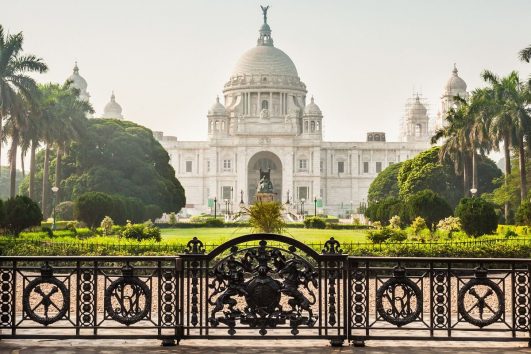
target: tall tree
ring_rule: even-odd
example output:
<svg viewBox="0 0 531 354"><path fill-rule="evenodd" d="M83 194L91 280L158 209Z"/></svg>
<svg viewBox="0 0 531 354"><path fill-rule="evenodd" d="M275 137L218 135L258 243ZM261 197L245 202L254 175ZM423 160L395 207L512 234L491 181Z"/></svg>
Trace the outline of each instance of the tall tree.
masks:
<svg viewBox="0 0 531 354"><path fill-rule="evenodd" d="M16 164L16 156L20 135L19 127L23 125L21 121L27 117L24 101L31 103L34 99L37 91L35 80L28 75L29 73L36 72L42 73L47 71L47 67L42 60L33 55L26 55L22 53L23 39L22 32L12 35L5 33L3 28L0 24L0 142L3 135L2 121L7 120L6 124L10 124L12 142L9 154L11 171L10 194L13 198L15 194Z"/></svg>
<svg viewBox="0 0 531 354"><path fill-rule="evenodd" d="M525 136L528 135L531 127L531 113L529 106L531 103L531 91L528 84L521 81L518 73L514 71L507 76L501 78L489 71L484 71L481 76L490 86L487 91L491 99L491 107L489 111L491 122L489 129L491 133L492 139L495 145L500 144L503 140L505 160L505 168L506 176L509 176L511 172L511 161L510 151L511 147L518 155L519 161L519 171L522 188L521 189L521 200L525 200L527 195L527 180L525 164L526 160L526 148Z"/></svg>

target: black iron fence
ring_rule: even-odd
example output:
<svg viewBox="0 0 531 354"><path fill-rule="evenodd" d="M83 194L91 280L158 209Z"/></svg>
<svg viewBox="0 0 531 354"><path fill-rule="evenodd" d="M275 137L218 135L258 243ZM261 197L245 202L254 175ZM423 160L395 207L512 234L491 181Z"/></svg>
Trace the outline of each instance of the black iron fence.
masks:
<svg viewBox="0 0 531 354"><path fill-rule="evenodd" d="M0 257L0 338L149 338L162 340L163 344L173 344L183 339L254 339L271 338L326 339L338 346L346 340L360 346L367 340L409 339L460 340L531 341L531 259L480 259L352 257L344 254L339 243L333 239L325 243L319 253L310 246L285 236L268 234L255 234L234 238L207 253L202 242L196 239L190 241L182 254L172 257Z"/></svg>

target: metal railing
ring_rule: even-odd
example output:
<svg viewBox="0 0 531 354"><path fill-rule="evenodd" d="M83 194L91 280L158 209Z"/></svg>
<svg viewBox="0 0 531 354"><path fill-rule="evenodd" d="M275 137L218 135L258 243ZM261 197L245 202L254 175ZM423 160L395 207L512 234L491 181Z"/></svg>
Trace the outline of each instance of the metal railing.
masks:
<svg viewBox="0 0 531 354"><path fill-rule="evenodd" d="M0 257L0 338L145 338L158 339L169 345L184 339L327 339L334 345L340 345L347 341L360 346L367 340L460 340L531 341L531 259L493 259L378 257L355 257L344 254L338 241L330 239L317 251L309 245L285 236L270 234L254 234L235 238L206 252L204 243L194 237L178 256L104 257Z"/></svg>

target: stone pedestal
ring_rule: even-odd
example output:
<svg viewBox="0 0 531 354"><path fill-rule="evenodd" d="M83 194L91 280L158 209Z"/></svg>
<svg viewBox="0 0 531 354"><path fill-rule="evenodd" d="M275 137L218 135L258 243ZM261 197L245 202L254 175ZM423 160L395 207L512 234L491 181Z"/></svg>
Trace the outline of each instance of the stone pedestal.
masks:
<svg viewBox="0 0 531 354"><path fill-rule="evenodd" d="M256 195L256 202L270 202L274 201L274 193L269 193L257 192Z"/></svg>

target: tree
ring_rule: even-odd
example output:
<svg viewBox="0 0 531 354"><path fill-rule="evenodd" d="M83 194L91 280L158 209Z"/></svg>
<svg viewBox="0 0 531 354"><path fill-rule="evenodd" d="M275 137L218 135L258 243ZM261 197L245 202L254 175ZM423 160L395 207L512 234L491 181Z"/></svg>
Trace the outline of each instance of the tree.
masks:
<svg viewBox="0 0 531 354"><path fill-rule="evenodd" d="M505 162L505 183L507 184L508 178L511 173L511 162L510 149L513 148L518 152L519 162L519 171L521 183L521 200L525 200L527 193L527 180L525 164L526 162L526 147L525 136L529 134L529 130L531 126L531 113L528 107L531 102L531 91L528 84L524 84L521 80L517 72L513 71L507 76L501 78L489 71L484 71L481 76L490 86L487 90L490 100L490 105L488 110L488 114L491 121L489 129L491 137L495 146L499 146L503 142ZM505 209L506 218L508 217L509 207L507 203Z"/></svg>
<svg viewBox="0 0 531 354"><path fill-rule="evenodd" d="M441 147L434 147L419 154L413 158L403 162L398 175L398 185L400 197L405 200L417 192L427 189L432 190L447 201L451 205L456 205L462 193L461 193L463 182L455 173L453 161L447 158L441 163L439 156Z"/></svg>
<svg viewBox="0 0 531 354"><path fill-rule="evenodd" d="M462 195L463 185L463 180L455 171L454 162L448 157L441 161L440 158L440 147L433 147L402 163L397 180L400 197L405 200L415 193L427 189L432 190L449 203L451 207L455 207ZM492 180L502 176L501 171L497 167L494 162L487 157L479 155L477 156L478 180L477 190L479 194L492 192L497 186Z"/></svg>
<svg viewBox="0 0 531 354"><path fill-rule="evenodd" d="M397 198L390 197L379 201L370 203L368 207L365 212L365 216L369 218L373 222L378 222L382 225L388 225L390 220L393 216L398 215L404 223L409 223L409 217L404 207L404 203L401 199Z"/></svg>
<svg viewBox="0 0 531 354"><path fill-rule="evenodd" d="M3 120L7 120L6 124L10 124L10 133L12 142L9 154L11 176L10 177L10 196L14 197L16 189L16 162L17 148L20 141L20 130L26 125L27 111L27 107L25 103L30 103L34 100L37 90L35 81L29 74L36 72L41 73L47 71L47 67L42 60L33 55L26 55L22 53L23 40L23 36L21 32L13 35L5 34L2 26L0 24L0 135L0 141L3 141Z"/></svg>
<svg viewBox="0 0 531 354"><path fill-rule="evenodd" d="M97 192L87 192L79 197L75 202L74 214L75 218L84 222L92 229L99 225L104 217L112 212L113 204L112 198L105 193Z"/></svg>
<svg viewBox="0 0 531 354"><path fill-rule="evenodd" d="M277 233L281 233L285 227L285 223L282 216L282 205L277 202L258 202L250 206L243 208L242 214L248 216L250 225L254 232Z"/></svg>
<svg viewBox="0 0 531 354"><path fill-rule="evenodd" d="M151 204L156 205L166 212L178 212L185 204L184 190L175 176L175 171L170 163L168 154L155 138L150 130L131 122L108 119L88 119L85 133L68 145L68 154L62 158L62 200L74 200L86 192L95 191L137 199L141 208ZM54 151L45 150L37 154L36 175L43 176L43 183L53 182L55 177L45 178L47 167L45 160L56 161ZM135 219L131 218L132 213L126 213L130 219L140 222L144 221L144 214L137 215ZM49 193L50 187L36 191L36 198L42 197L42 193ZM110 215L116 223L122 224L121 218ZM50 198L42 198L44 205L50 202ZM25 192L28 185L26 181L22 186Z"/></svg>
<svg viewBox="0 0 531 354"><path fill-rule="evenodd" d="M396 163L389 166L379 173L373 181L372 181L368 191L368 203L370 204L384 199L390 197L398 197L399 193L397 179L402 163Z"/></svg>
<svg viewBox="0 0 531 354"><path fill-rule="evenodd" d="M3 226L10 232L16 236L18 236L22 230L32 226L39 226L42 220L42 214L38 205L27 196L18 196L8 199L5 203L5 217Z"/></svg>
<svg viewBox="0 0 531 354"><path fill-rule="evenodd" d="M437 223L441 220L449 216L453 215L452 209L446 201L431 190L425 190L415 194L408 199L407 203L407 207L410 217L412 220L419 216L424 219L430 231L434 231Z"/></svg>
<svg viewBox="0 0 531 354"><path fill-rule="evenodd" d="M470 198L462 198L455 210L455 216L461 220L463 230L469 235L476 237L486 234L494 233L497 229L498 223L497 217L493 205L482 198L476 197Z"/></svg>
<svg viewBox="0 0 531 354"><path fill-rule="evenodd" d="M529 63L531 59L531 45L526 48L522 49L519 53L520 60L524 61Z"/></svg>
<svg viewBox="0 0 531 354"><path fill-rule="evenodd" d="M519 225L524 225L531 226L531 202L527 201L521 203L516 212L516 217L515 215L516 223Z"/></svg>

